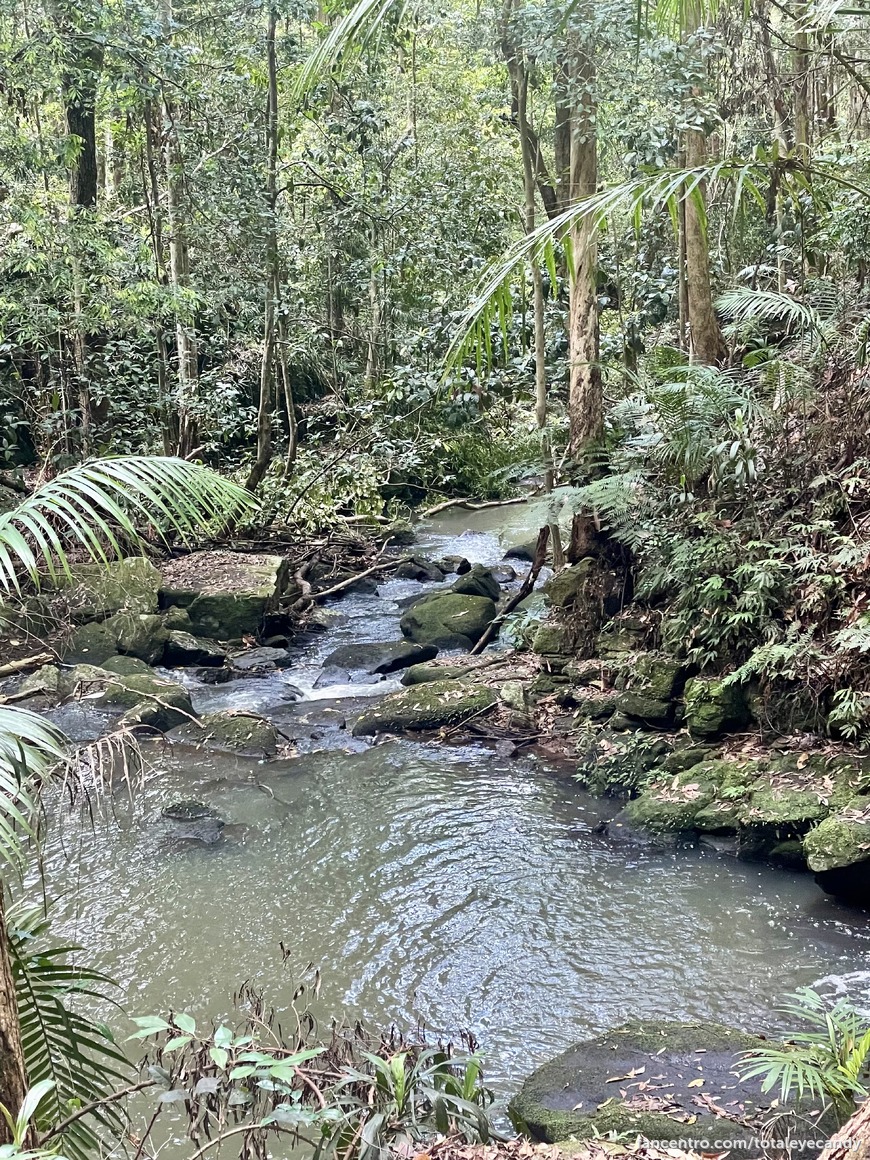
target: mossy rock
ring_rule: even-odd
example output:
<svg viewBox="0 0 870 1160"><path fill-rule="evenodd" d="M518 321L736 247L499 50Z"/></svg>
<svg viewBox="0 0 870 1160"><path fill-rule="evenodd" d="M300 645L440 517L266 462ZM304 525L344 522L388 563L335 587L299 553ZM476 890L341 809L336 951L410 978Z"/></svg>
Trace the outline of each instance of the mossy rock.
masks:
<svg viewBox="0 0 870 1160"><path fill-rule="evenodd" d="M625 810L626 818L633 827L654 832L686 832L694 829L696 815L716 798L716 788L713 783L701 779L693 768L667 780L654 782L646 787L639 797L627 803Z"/></svg>
<svg viewBox="0 0 870 1160"><path fill-rule="evenodd" d="M238 640L247 635L256 635L266 613L274 609L286 586L289 569L288 561L279 556L236 553L219 553L203 552L166 564L159 594L160 606L165 609L176 607L185 609L190 619L189 629L194 635L216 640Z"/></svg>
<svg viewBox="0 0 870 1160"><path fill-rule="evenodd" d="M410 521L403 519L397 519L388 525L383 531L383 539L391 541L394 545L405 546L413 544L417 538L416 532Z"/></svg>
<svg viewBox="0 0 870 1160"><path fill-rule="evenodd" d="M156 674L151 666L141 659L133 656L120 655L108 658L100 667L107 672L121 676L148 675L156 678Z"/></svg>
<svg viewBox="0 0 870 1160"><path fill-rule="evenodd" d="M400 622L401 631L405 637L417 643L442 648L469 648L480 639L496 615L496 604L486 597L448 592L431 594L416 602L404 612Z"/></svg>
<svg viewBox="0 0 870 1160"><path fill-rule="evenodd" d="M772 1098L761 1093L761 1080L740 1080L737 1070L739 1054L771 1046L769 1041L714 1023L679 1023L649 1020L630 1023L594 1039L577 1044L536 1070L525 1082L510 1103L509 1112L516 1126L538 1140L552 1143L572 1137L583 1140L614 1133L632 1138L639 1134L653 1140L677 1142L682 1150L701 1153L730 1151L726 1141L737 1139L748 1142L740 1150L757 1143L751 1125L719 1117L696 1101L698 1094L720 1099L724 1105L736 1100L743 1106L747 1121L768 1107ZM646 1097L666 1097L669 1111L647 1110L642 1106ZM642 1081L652 1086L643 1093L634 1085ZM762 1154L759 1145L746 1155ZM819 1130L809 1126L806 1133L816 1135Z"/></svg>
<svg viewBox="0 0 870 1160"><path fill-rule="evenodd" d="M674 774L693 767L711 758L711 751L709 747L692 745L676 748L662 761L662 769L666 772Z"/></svg>
<svg viewBox="0 0 870 1160"><path fill-rule="evenodd" d="M538 628L532 641L532 650L537 654L547 656L570 656L574 649L576 637L571 628L565 624L548 622Z"/></svg>
<svg viewBox="0 0 870 1160"><path fill-rule="evenodd" d="M161 659L168 636L168 632L162 618L155 614L120 613L104 623L106 627L110 626L117 634L118 651L122 654L136 657L151 665L156 663Z"/></svg>
<svg viewBox="0 0 870 1160"><path fill-rule="evenodd" d="M191 621L190 616L186 608L173 605L166 609L163 613L164 624L168 631L173 631L190 632L191 628Z"/></svg>
<svg viewBox="0 0 870 1160"><path fill-rule="evenodd" d="M613 619L604 626L597 636L595 652L599 657L622 659L625 655L641 650L649 632L649 625L639 618L626 616Z"/></svg>
<svg viewBox="0 0 870 1160"><path fill-rule="evenodd" d="M61 650L61 656L67 664L87 664L100 665L118 652L117 632L110 622L93 622L74 628Z"/></svg>
<svg viewBox="0 0 870 1160"><path fill-rule="evenodd" d="M126 710L121 719L122 727L148 726L163 732L191 719L194 715L189 693L181 685L147 673L120 675L92 665L79 665L61 674L60 687L63 696L87 695L94 708Z"/></svg>
<svg viewBox="0 0 870 1160"><path fill-rule="evenodd" d="M563 702L566 706L573 708L577 717L585 720L602 721L612 716L617 706L618 697L609 691L597 692L585 687L572 688L565 694Z"/></svg>
<svg viewBox="0 0 870 1160"><path fill-rule="evenodd" d="M817 873L845 867L870 860L870 797L856 797L848 806L838 813L825 818L820 824L809 831L803 839L803 846L810 869Z"/></svg>
<svg viewBox="0 0 870 1160"><path fill-rule="evenodd" d="M826 817L830 811L830 807L817 791L805 788L794 787L765 777L754 784L742 817L744 825L788 826L794 828L804 828Z"/></svg>
<svg viewBox="0 0 870 1160"><path fill-rule="evenodd" d="M104 619L122 611L138 614L149 614L157 611L161 576L157 568L146 557L132 557L106 565L94 564L73 566L70 576L61 583L71 622L80 624Z"/></svg>
<svg viewBox="0 0 870 1160"><path fill-rule="evenodd" d="M225 710L204 715L197 721L188 721L172 730L169 735L171 740L234 753L240 756L263 757L273 757L277 753L279 736L276 727L266 719L256 714Z"/></svg>
<svg viewBox="0 0 870 1160"><path fill-rule="evenodd" d="M494 706L498 701L498 696L492 689L467 682L446 680L414 686L388 696L377 705L364 711L352 728L353 736L363 736L386 732L419 731L460 724Z"/></svg>
<svg viewBox="0 0 870 1160"><path fill-rule="evenodd" d="M647 654L637 658L631 687L653 700L668 701L681 692L685 670L680 662L669 657L653 654Z"/></svg>
<svg viewBox="0 0 870 1160"><path fill-rule="evenodd" d="M451 587L451 591L459 594L479 596L497 602L502 592L500 586L492 571L480 564L474 564L469 571L460 576Z"/></svg>
<svg viewBox="0 0 870 1160"><path fill-rule="evenodd" d="M695 737L716 737L727 731L740 729L748 725L751 719L747 703L745 690L739 685L734 683L726 684L722 679L696 677L687 681L685 689L685 721L691 735Z"/></svg>
<svg viewBox="0 0 870 1160"><path fill-rule="evenodd" d="M164 663L173 666L219 666L224 664L227 658L227 651L214 641L198 637L187 631L172 629L168 632L164 650Z"/></svg>
<svg viewBox="0 0 870 1160"><path fill-rule="evenodd" d="M742 814L742 805L725 799L712 802L695 813L693 821L693 828L702 833L732 833L737 830Z"/></svg>
<svg viewBox="0 0 870 1160"><path fill-rule="evenodd" d="M587 584L594 571L594 560L590 557L586 557L574 564L563 568L547 581L543 588L547 606L561 609L571 607L584 596Z"/></svg>
<svg viewBox="0 0 870 1160"><path fill-rule="evenodd" d="M55 703L61 699L62 695L59 669L56 665L46 664L25 676L20 683L16 691L18 697L22 699L39 696L44 698L50 703Z"/></svg>
<svg viewBox="0 0 870 1160"><path fill-rule="evenodd" d="M673 706L671 702L658 700L641 692L637 692L632 689L619 694L616 700L615 706L618 711L652 726L660 728L667 728L673 721Z"/></svg>
<svg viewBox="0 0 870 1160"><path fill-rule="evenodd" d="M852 800L847 807L823 820L818 826L810 830L803 838L803 849L809 869L814 872L816 881L823 890L848 902L867 908L870 904L870 798L862 796Z"/></svg>

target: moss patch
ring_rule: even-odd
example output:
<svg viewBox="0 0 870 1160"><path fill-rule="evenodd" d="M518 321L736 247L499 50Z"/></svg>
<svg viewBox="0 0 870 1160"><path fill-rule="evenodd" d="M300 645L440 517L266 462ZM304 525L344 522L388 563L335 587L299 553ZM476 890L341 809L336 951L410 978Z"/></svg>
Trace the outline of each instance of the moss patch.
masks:
<svg viewBox="0 0 870 1160"><path fill-rule="evenodd" d="M492 689L458 680L448 680L414 686L386 697L380 704L366 710L356 721L352 730L353 736L364 736L384 732L418 731L438 728L447 725L457 725L494 706L498 701L498 696Z"/></svg>

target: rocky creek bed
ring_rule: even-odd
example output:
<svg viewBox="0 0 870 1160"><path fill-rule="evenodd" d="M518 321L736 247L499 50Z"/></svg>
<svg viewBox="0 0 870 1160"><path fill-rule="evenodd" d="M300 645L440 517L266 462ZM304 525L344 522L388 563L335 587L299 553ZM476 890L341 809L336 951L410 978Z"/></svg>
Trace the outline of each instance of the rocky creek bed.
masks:
<svg viewBox="0 0 870 1160"><path fill-rule="evenodd" d="M488 1077L504 1099L555 1052L633 1019L715 1021L776 1032L772 1006L799 983L847 992L870 1008L870 926L864 914L827 897L814 883L854 899L870 849L863 827L869 782L862 755L806 737L766 739L751 697L644 649L646 626L626 616L613 618L596 641L596 657L578 658L574 645L583 570L561 573L545 588L550 619L528 612L525 651L468 652L530 564L503 554L529 528L498 528L504 513L443 516L385 577L369 578L316 613L295 641L280 612L305 592L282 556L186 558L159 572L149 560L126 561L107 575L80 571L64 597L70 621L62 663L10 680L5 694L43 711L82 741L120 723L141 733L149 771L134 805L119 795L111 825L67 824L47 856L60 927L121 981L131 1014L160 1011L167 1002L219 1015L242 979L257 978L280 1008L293 990L277 944L291 948L291 966L314 961L324 969L322 1011L347 1010L377 1023L426 1021L446 1034L470 1029L488 1055ZM661 1116L659 1138L678 1138L698 1109L695 1091L647 1092L604 1088L577 1073L587 1095L551 1110L593 1116L561 1127L576 1135L597 1118L609 1128L622 1104L631 1131L640 1111ZM513 1111L543 1139L557 1138L532 1112L528 1084ZM623 1074L644 1065L639 1043Z"/></svg>

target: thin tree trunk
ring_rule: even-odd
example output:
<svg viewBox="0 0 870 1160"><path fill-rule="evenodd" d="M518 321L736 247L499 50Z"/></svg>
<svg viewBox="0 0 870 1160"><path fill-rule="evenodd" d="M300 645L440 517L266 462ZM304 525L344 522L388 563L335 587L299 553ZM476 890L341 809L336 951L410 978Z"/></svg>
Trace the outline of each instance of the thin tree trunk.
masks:
<svg viewBox="0 0 870 1160"><path fill-rule="evenodd" d="M21 1040L20 1025L8 943L8 935L5 918L5 901L0 894L0 1102L14 1117L21 1108L27 1089L27 1079ZM11 1143L11 1135L4 1117L0 1117L0 1144Z"/></svg>
<svg viewBox="0 0 870 1160"><path fill-rule="evenodd" d="M168 85L163 86L163 109L165 124L165 162L167 181L167 216L170 284L179 299L190 286L190 268L185 216L183 162L177 124L177 112L169 93ZM183 309L175 302L175 326L178 390L178 429L177 452L183 457L194 451L198 438L197 425L194 413L198 381L198 353L195 329L186 322ZM162 0L161 15L163 36L167 44L171 43L173 21L172 0Z"/></svg>
<svg viewBox="0 0 870 1160"><path fill-rule="evenodd" d="M569 300L569 401L570 451L575 460L581 457L600 436L603 428L603 404L599 352L599 324L597 294L597 224L592 216L586 215L572 227L570 238L572 264ZM596 75L592 54L587 45L577 45L572 71L575 90L578 95L572 111L570 161L570 200L575 203L595 193L597 184L597 108L594 90Z"/></svg>
<svg viewBox="0 0 870 1160"><path fill-rule="evenodd" d="M717 366L724 361L726 349L713 305L706 220L707 197L705 183L701 182L695 188L692 196L685 199L686 287L690 357L693 362ZM708 162L706 133L702 130L689 128L685 133L685 159L687 169L703 168ZM686 13L686 35L689 39L700 28L702 12L698 0L690 0ZM687 92L687 103L690 109L697 94L695 90Z"/></svg>
<svg viewBox="0 0 870 1160"><path fill-rule="evenodd" d="M535 388L535 418L540 437L545 492L552 492L555 481L555 470L548 426L548 389L546 359L545 305L540 264L532 257L530 268L533 287L533 309ZM517 109L524 177L525 211L525 228L528 235L534 232L536 221L535 203L536 181L534 147L529 129L528 108L528 71L514 52L511 68L516 91ZM552 522L549 526L555 567L561 566L564 562L558 525Z"/></svg>
<svg viewBox="0 0 870 1160"><path fill-rule="evenodd" d="M274 392L276 336L276 311L280 288L277 225L278 100L276 48L277 10L270 6L268 21L267 46L268 89L266 127L267 164L266 189L267 232L266 241L266 294L265 298L263 351L261 365L257 428L257 456L246 483L248 490L255 491L265 475L272 457L272 408Z"/></svg>

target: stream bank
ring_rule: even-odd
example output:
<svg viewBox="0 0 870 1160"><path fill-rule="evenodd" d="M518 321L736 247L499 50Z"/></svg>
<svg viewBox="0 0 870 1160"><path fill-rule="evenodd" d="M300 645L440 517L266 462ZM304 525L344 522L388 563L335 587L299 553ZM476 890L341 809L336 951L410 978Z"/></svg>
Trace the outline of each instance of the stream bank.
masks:
<svg viewBox="0 0 870 1160"><path fill-rule="evenodd" d="M634 1017L721 1021L770 1032L777 1029L771 1010L784 992L807 983L870 1005L870 927L865 916L828 899L807 876L722 856L709 847L681 842L625 843L605 831L621 804L585 791L574 779L583 720L565 690L611 699L621 692L597 676L586 686L538 652L489 651L475 661L452 651L420 664L436 668L487 665L464 677L442 676L454 688L490 688L498 702L443 732L394 737L353 733L368 709L427 686L402 685L413 668L369 673L326 663L339 650L397 643L405 602L455 585L457 573L442 580L388 579L344 596L318 613L324 627L295 641L230 648L236 659L138 674L178 686L198 718L230 712L243 731L232 746L198 737L188 717L169 729L174 743L145 745L149 769L134 808L119 794L116 821L96 829L70 820L47 852L48 886L60 931L121 983L125 1008L134 1016L162 1011L167 1003L217 1017L228 1013L231 994L243 979L256 979L280 1010L292 1002L292 967L315 961L323 970L320 1014L344 1010L373 1024L424 1022L438 1032L472 1031L487 1056L487 1079L505 1100L534 1067L577 1040ZM494 514L459 515L423 533L413 552L433 560L453 556L494 569L524 529L496 530ZM76 696L30 701L82 740L97 734L135 707L100 703L104 690L86 683ZM615 727L612 733L689 750L697 741L679 734ZM262 648L277 650L223 683L208 679ZM167 818L166 809L184 801L201 803L211 815ZM246 713L267 719L268 738Z"/></svg>

